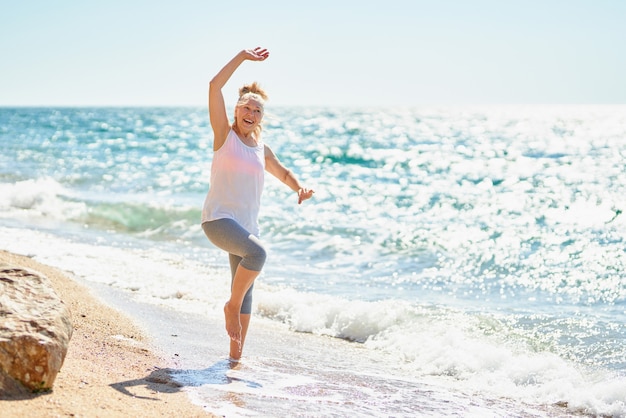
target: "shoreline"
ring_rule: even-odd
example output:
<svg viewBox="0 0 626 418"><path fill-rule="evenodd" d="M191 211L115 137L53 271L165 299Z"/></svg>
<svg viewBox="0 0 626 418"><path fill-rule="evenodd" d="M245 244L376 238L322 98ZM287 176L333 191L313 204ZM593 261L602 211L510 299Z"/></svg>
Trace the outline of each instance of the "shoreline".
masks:
<svg viewBox="0 0 626 418"><path fill-rule="evenodd" d="M162 416L213 417L217 416L192 403L187 394L180 386L172 382L168 375L160 370L171 366L151 345L146 331L138 326L131 318L106 304L93 295L89 289L73 280L60 270L37 262L28 257L0 250L0 261L38 272L48 278L56 292L69 309L74 330L64 363L50 392L35 394L30 394L16 398L0 398L2 415L8 417L16 417L32 415L45 416L67 416L112 417L123 416L146 417Z"/></svg>

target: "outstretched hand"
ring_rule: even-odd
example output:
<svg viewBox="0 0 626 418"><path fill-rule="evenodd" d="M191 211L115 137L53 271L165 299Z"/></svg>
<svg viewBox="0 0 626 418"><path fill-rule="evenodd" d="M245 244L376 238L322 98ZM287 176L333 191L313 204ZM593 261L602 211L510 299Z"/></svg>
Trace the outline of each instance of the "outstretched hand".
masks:
<svg viewBox="0 0 626 418"><path fill-rule="evenodd" d="M246 50L244 51L246 55L246 59L254 61L262 61L268 58L269 56L269 52L266 48L256 47L258 48Z"/></svg>
<svg viewBox="0 0 626 418"><path fill-rule="evenodd" d="M300 204L305 200L309 199L313 196L314 192L314 190L306 188L300 188L298 191L298 204Z"/></svg>

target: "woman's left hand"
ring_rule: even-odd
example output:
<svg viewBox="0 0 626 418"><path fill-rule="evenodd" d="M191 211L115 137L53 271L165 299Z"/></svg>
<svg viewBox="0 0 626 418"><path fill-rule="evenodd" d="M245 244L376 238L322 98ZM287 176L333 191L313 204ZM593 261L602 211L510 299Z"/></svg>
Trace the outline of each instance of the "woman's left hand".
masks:
<svg viewBox="0 0 626 418"><path fill-rule="evenodd" d="M314 190L306 188L300 188L298 191L298 204L300 204L305 200L309 199L313 196L314 192Z"/></svg>

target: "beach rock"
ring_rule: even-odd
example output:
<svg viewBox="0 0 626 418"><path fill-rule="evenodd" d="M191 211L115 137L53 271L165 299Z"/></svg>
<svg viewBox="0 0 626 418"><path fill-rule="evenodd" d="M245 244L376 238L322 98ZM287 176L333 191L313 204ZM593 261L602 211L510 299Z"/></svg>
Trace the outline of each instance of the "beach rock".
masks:
<svg viewBox="0 0 626 418"><path fill-rule="evenodd" d="M65 358L72 333L69 311L57 295L48 279L40 274L15 266L0 263L0 395L16 395L22 393L44 391L51 389Z"/></svg>

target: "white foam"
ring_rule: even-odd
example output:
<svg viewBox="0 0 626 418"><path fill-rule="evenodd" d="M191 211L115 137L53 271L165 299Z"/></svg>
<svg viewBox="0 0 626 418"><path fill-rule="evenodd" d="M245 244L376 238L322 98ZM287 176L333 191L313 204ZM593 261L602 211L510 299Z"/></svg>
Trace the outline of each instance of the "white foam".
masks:
<svg viewBox="0 0 626 418"><path fill-rule="evenodd" d="M14 183L0 183L0 216L7 218L32 219L42 222L49 221L60 221L79 217L86 212L86 204L69 200L71 193L58 182L50 178L42 178L35 180L27 180Z"/></svg>
<svg viewBox="0 0 626 418"><path fill-rule="evenodd" d="M477 316L438 307L420 307L401 301L363 302L316 294L297 292L292 289L269 289L259 286L257 293L258 311L262 315L285 322L294 330L338 337L356 341L363 341L366 347L384 352L393 357L414 375L434 378L438 381L444 380L459 390L470 390L502 398L521 399L526 402L550 405L557 403L567 404L570 410L598 414L608 411L612 414L626 413L626 377L610 371L587 367L564 359L549 351L539 351L524 343L525 339L493 318L485 316ZM490 328L499 330L495 334Z"/></svg>
<svg viewBox="0 0 626 418"><path fill-rule="evenodd" d="M366 341L367 346L393 354L419 375L430 376L438 379L451 378L450 382L460 390L471 388L478 392L500 397L520 399L530 403L551 404L559 403L567 404L569 410L595 414L626 414L626 376L621 376L616 372L587 367L564 359L548 351L537 351L527 346L520 346L518 341L504 329L500 329L500 334L486 335L482 330L483 326L476 319L465 314L452 312L442 313L433 312L415 321L392 327Z"/></svg>
<svg viewBox="0 0 626 418"><path fill-rule="evenodd" d="M258 310L261 315L279 320L288 324L296 331L309 332L363 342L372 336L400 321L408 306L407 302L387 301L373 302L351 301L331 296L312 293L302 293L289 288L273 288L260 283L257 290Z"/></svg>

